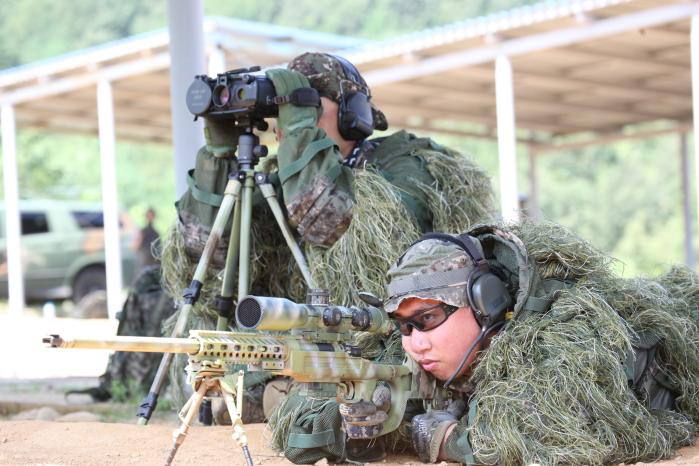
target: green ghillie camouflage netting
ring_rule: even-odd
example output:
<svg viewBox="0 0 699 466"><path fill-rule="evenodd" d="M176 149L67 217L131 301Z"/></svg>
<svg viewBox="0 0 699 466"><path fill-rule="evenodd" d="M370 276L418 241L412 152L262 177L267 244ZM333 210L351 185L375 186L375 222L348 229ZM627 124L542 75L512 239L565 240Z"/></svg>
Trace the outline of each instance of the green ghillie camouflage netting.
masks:
<svg viewBox="0 0 699 466"><path fill-rule="evenodd" d="M489 464L605 464L667 458L678 447L689 443L697 433L699 400L699 334L689 297L697 296L697 275L685 269L676 269L657 280L617 278L610 270L611 259L556 224L524 224L508 228L522 239L541 276L567 281L571 286L557 292L549 310L544 313L520 312L504 331L494 337L488 350L482 353L473 374L477 404L470 440L479 461ZM682 394L676 400L677 411L651 410L629 386L628 361L634 347L656 345L660 366L668 377L668 382Z"/></svg>
<svg viewBox="0 0 699 466"><path fill-rule="evenodd" d="M383 292L385 270L421 233L417 224L402 202L400 190L370 168L365 170L355 170L354 185L355 199L354 216L349 228L333 246L327 249L309 244L301 244L318 287L330 290L331 302L342 305L362 305L355 294L359 291L369 291L380 296ZM420 184L421 191L427 193L435 230L456 232L463 231L476 223L490 220L494 207L494 199L488 176L465 157L452 153L430 151L425 154L428 170L436 181L431 185ZM304 282L267 205L263 202L256 205L253 212L252 243L251 295L287 297L298 302L304 302L306 289ZM182 292L189 284L197 264L187 253L182 229L174 226L162 244L163 285L181 306ZM212 306L216 295L220 293L223 272L212 269L205 281L199 301L193 306L186 329L215 329L217 316ZM186 358L175 358L171 374L181 374ZM164 333L169 336L179 313L175 313L164 325ZM276 165L273 158L265 159L265 169L274 171Z"/></svg>
<svg viewBox="0 0 699 466"><path fill-rule="evenodd" d="M434 185L417 184L427 196L429 208L433 217L433 230L439 232L460 233L475 225L492 220L494 211L494 198L490 178L478 167L467 158L447 148L441 147L445 152L433 150L423 152L422 156L427 162L426 168L435 180Z"/></svg>
<svg viewBox="0 0 699 466"><path fill-rule="evenodd" d="M695 322L699 322L699 275L687 267L679 265L674 265L669 272L657 278L658 283L665 287L672 296L677 299L681 299L687 306L688 311L692 316Z"/></svg>
<svg viewBox="0 0 699 466"><path fill-rule="evenodd" d="M400 195L394 187L380 175L368 170L355 173L354 185L357 201L354 207L354 219L345 233L331 248L323 248L309 244L304 245L304 250L314 278L320 287L331 290L331 302L344 305L357 304L356 292L361 291L368 291L378 295L382 293L385 264L389 264L396 259L400 251L417 239L420 234L419 229L402 203Z"/></svg>

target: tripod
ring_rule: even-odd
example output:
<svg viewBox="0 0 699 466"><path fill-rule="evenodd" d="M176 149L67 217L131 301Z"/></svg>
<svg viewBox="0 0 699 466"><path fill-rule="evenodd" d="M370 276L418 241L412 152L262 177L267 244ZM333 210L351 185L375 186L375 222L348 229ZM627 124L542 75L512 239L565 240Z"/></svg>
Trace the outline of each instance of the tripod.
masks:
<svg viewBox="0 0 699 466"><path fill-rule="evenodd" d="M253 171L260 158L267 155L267 148L259 143L259 137L253 133L251 125L239 136L237 156L238 170L229 174L222 201L190 284L183 292L184 302L171 335L173 337L182 337L192 308L199 298L208 267L226 226L232 215L232 227L226 259L220 296L216 300L215 307L219 315L217 321L217 330L226 330L233 308L233 295L236 267L238 280L237 295L239 299L249 294L250 282L250 264L252 212L254 187L258 187L268 204L309 289L316 287L302 251L294 238L293 233L287 222L267 173ZM174 353L164 353L148 394L137 409L138 425L146 425L156 407L159 395L174 357ZM204 397L196 391L188 403L191 412L192 406L199 405ZM197 395L199 402L192 401ZM220 390L226 399L225 390ZM242 414L238 405L238 415ZM172 456L177 447L173 447Z"/></svg>

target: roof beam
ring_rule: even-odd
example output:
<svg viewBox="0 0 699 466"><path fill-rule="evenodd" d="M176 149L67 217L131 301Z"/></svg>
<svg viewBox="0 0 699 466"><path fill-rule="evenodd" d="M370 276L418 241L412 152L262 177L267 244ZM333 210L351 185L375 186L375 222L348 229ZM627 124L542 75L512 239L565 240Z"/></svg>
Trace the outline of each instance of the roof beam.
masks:
<svg viewBox="0 0 699 466"><path fill-rule="evenodd" d="M688 30L686 31L674 29L667 27L658 26L658 27L649 28L639 32L642 34L649 37L657 36L658 37L662 36L663 38L671 40L676 40L680 42L685 42L689 36L690 32Z"/></svg>
<svg viewBox="0 0 699 466"><path fill-rule="evenodd" d="M74 71L81 72L87 68L91 68L100 63L124 58L130 55L140 55L144 49L154 49L167 46L169 41L168 34L164 29L153 32L89 48L78 54L74 53L64 54L46 61L5 70L0 75L0 87L8 86L34 80L39 76L47 76L52 74L67 73Z"/></svg>
<svg viewBox="0 0 699 466"><path fill-rule="evenodd" d="M416 124L412 123L407 119L402 119L398 120L391 118L391 127L394 129L404 129L410 131L414 131L418 133L435 133L448 135L452 136L474 138L484 139L492 141L496 140L496 135L489 132L487 133L467 130L463 130L444 128L428 124Z"/></svg>
<svg viewBox="0 0 699 466"><path fill-rule="evenodd" d="M552 48L568 46L586 41L609 36L634 29L654 26L686 18L699 13L699 2L686 4L676 4L596 21L591 23L520 38L508 40L478 48L448 54L414 63L404 64L385 69L366 72L364 76L369 85L374 86L384 85L389 83L408 80L460 68L494 61L498 55L515 56Z"/></svg>
<svg viewBox="0 0 699 466"><path fill-rule="evenodd" d="M554 92L555 94L582 93L589 93L591 88L596 88L613 91L616 98L622 96L626 99L634 101L639 98L648 99L660 99L678 104L687 104L687 93L679 90L662 89L654 87L649 87L650 81L647 79L653 79L658 76L646 77L636 81L631 85L582 77L561 76L558 69L545 69L541 68L537 70L524 69L520 66L515 68L516 85L533 84L548 89L552 86L560 86L562 82L572 85L567 89ZM463 70L451 72L466 79L477 77L493 78L492 69L476 66ZM417 83L421 86L425 81L422 77ZM453 87L455 91L462 92L461 88ZM404 86L405 82L390 87ZM436 85L430 82L430 86ZM492 92L491 88L488 92Z"/></svg>
<svg viewBox="0 0 699 466"><path fill-rule="evenodd" d="M654 68L663 68L670 72L685 72L687 67L685 64L674 62L663 61L646 51L642 51L638 53L621 52L619 49L610 50L610 49L601 50L587 46L576 45L572 47L566 48L565 53L572 54L579 54L588 56L596 62L595 64L586 63L565 67L562 71L566 76L571 75L578 69L585 69L610 60L641 64L647 67L650 66Z"/></svg>
<svg viewBox="0 0 699 466"><path fill-rule="evenodd" d="M625 134L621 133L617 134L594 134L584 140L580 141L543 144L530 144L530 150L534 153L539 154L555 152L569 151L592 146L600 146L609 144L623 140L636 139L647 139L664 136L677 133L683 131L691 130L691 124L685 121L669 128L654 130L643 130Z"/></svg>
<svg viewBox="0 0 699 466"><path fill-rule="evenodd" d="M560 92L546 96L534 97L525 97L520 94L515 97L519 110L527 107L542 109L546 113L561 117L573 112L605 114L614 119L626 119L630 114L648 120L674 118L670 113L636 109L633 104L620 106L618 104L603 106L591 104L568 102L561 100L558 96ZM433 88L444 89L450 91L449 95L443 99L435 98L433 94L427 94L428 89L410 83L401 83L392 87L394 95L404 89L409 90L411 95L407 103L414 104L416 114L423 108L423 102L430 101L434 102L443 100L452 106L459 103L472 104L493 108L495 104L495 97L490 89L481 91L460 89L452 86L445 86L440 83L434 83ZM518 111L518 116L526 115L526 109L521 115ZM400 99L389 99L395 102ZM452 110L459 111L453 107Z"/></svg>
<svg viewBox="0 0 699 466"><path fill-rule="evenodd" d="M497 135L494 131L486 132L481 132L469 130L461 130L441 127L428 124L416 124L412 123L407 120L396 120L392 119L391 122L392 128L397 129L404 129L408 131L413 131L421 134L428 133L442 134L452 136L466 138L474 138L487 140L495 143ZM534 143L534 140L520 137L516 140L520 144L529 144Z"/></svg>
<svg viewBox="0 0 699 466"><path fill-rule="evenodd" d="M79 119L75 118L57 119L46 119L40 120L32 118L23 117L18 119L18 123L22 123L25 126L60 133L76 134L94 137L97 133L97 124L95 120ZM147 141L161 143L171 143L171 134L169 127L165 130L160 128L150 127L139 124L132 124L124 122L117 122L115 127L116 135L134 141Z"/></svg>
<svg viewBox="0 0 699 466"><path fill-rule="evenodd" d="M457 110L442 107L436 108L420 107L418 111L416 107L407 102L397 103L379 102L379 107L390 115L395 115L399 118L406 118L418 116L428 119L439 120L446 120L458 122L479 123L491 127L495 126L496 120L493 111L483 112L474 111L473 108L466 110L461 109ZM553 133L564 131L571 133L593 131L595 127L583 126L559 122L557 118L553 118L544 120L525 115L518 115L518 128L529 129Z"/></svg>
<svg viewBox="0 0 699 466"><path fill-rule="evenodd" d="M562 80L581 87L584 89L571 89L571 92L576 92L583 91L591 87L601 87L610 89L627 95L642 96L647 98L674 99L684 102L687 97L686 93L667 90L656 89L645 86L638 87L625 85L614 82L603 81L587 78L567 76L563 78L559 75L555 75L546 73L527 70L516 69L515 71L518 81L524 82L531 81L538 81L542 82L551 81L555 81L559 82Z"/></svg>
<svg viewBox="0 0 699 466"><path fill-rule="evenodd" d="M69 92L81 87L96 86L99 81L104 80L113 81L167 68L170 63L169 54L160 54L152 57L131 62L98 69L79 77L62 78L40 85L28 87L6 94L0 95L0 102L8 104L14 104Z"/></svg>

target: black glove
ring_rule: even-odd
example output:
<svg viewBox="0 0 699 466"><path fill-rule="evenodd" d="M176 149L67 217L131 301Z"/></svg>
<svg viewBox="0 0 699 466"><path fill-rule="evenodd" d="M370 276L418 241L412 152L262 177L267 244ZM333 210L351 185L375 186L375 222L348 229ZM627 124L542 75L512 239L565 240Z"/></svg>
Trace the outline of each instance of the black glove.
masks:
<svg viewBox="0 0 699 466"><path fill-rule="evenodd" d="M339 411L342 417L343 426L348 438L353 439L367 439L376 437L380 434L383 427L383 423L388 419L387 411L390 406L391 395L390 390L386 385L378 385L374 391L371 401L361 401L350 404L340 404Z"/></svg>
<svg viewBox="0 0 699 466"><path fill-rule="evenodd" d="M457 400L452 402L446 410L436 410L413 417L411 425L412 427L412 439L413 445L416 450L421 461L427 463L434 463L438 458L440 449L449 428L453 425L457 423L460 418L466 411L466 403L462 400Z"/></svg>

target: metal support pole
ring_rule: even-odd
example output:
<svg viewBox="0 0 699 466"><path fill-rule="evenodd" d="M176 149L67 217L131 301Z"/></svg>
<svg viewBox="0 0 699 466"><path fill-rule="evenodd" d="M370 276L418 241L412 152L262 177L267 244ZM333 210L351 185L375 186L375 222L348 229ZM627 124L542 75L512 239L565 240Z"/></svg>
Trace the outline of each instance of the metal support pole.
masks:
<svg viewBox="0 0 699 466"><path fill-rule="evenodd" d="M693 269L696 263L695 254L693 243L693 234L691 201L690 190L689 158L688 139L687 133L683 131L679 133L680 151L680 171L682 192L684 227L685 263L688 267Z"/></svg>
<svg viewBox="0 0 699 466"><path fill-rule="evenodd" d="M193 116L188 112L185 102L186 91L194 76L207 73L203 24L203 0L168 0L168 20L170 40L169 46L171 58L170 73L170 101L172 117L172 133L174 149L174 156L176 196L179 198L187 189L186 178L188 170L194 166L196 153L204 143L202 121L193 122Z"/></svg>
<svg viewBox="0 0 699 466"><path fill-rule="evenodd" d="M3 170L5 206L6 254L8 281L8 303L11 316L20 317L24 308L24 288L21 255L21 234L19 204L17 159L16 148L16 126L14 108L10 105L3 105L0 111L0 117L2 129Z"/></svg>
<svg viewBox="0 0 699 466"><path fill-rule="evenodd" d="M504 55L499 55L496 60L496 101L498 136L499 162L501 205L501 213L504 221L516 221L519 217L519 205L517 183L516 154L516 135L514 101L513 80L511 63L508 57Z"/></svg>
<svg viewBox="0 0 699 466"><path fill-rule="evenodd" d="M699 208L699 116L699 15L693 15L691 23L691 71L692 93L693 115L694 154L696 191L697 201L697 208Z"/></svg>
<svg viewBox="0 0 699 466"><path fill-rule="evenodd" d="M107 302L108 314L110 318L115 318L121 308L122 300L122 287L121 244L119 230L119 214L117 196L116 165L115 148L114 110L111 83L103 80L99 82L97 90L101 172L102 196L104 227L105 259L106 267Z"/></svg>
<svg viewBox="0 0 699 466"><path fill-rule="evenodd" d="M538 175L537 159L538 157L535 151L532 151L529 147L528 151L529 167L528 176L529 174L530 189L527 208L528 210L527 214L531 220L537 221L541 219L539 182Z"/></svg>

